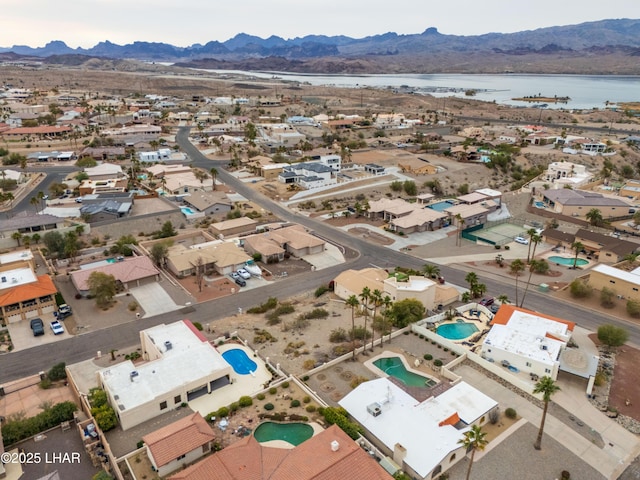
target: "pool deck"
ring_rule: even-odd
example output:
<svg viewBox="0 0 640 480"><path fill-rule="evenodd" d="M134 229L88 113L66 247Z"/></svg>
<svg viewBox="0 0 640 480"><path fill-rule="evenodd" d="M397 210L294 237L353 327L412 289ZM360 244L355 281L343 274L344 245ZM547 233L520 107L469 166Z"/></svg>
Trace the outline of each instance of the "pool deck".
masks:
<svg viewBox="0 0 640 480"><path fill-rule="evenodd" d="M485 313L481 312L479 317L475 315L471 315L469 310L461 314L457 313L455 318L451 320L447 320L439 323L437 326L460 323L458 320L462 319L467 323L475 324L478 329L479 330L462 339L449 339L445 337L441 337L451 342L471 350L481 344L482 337L489 331L489 324L493 317L488 317ZM472 341L474 338L477 340Z"/></svg>

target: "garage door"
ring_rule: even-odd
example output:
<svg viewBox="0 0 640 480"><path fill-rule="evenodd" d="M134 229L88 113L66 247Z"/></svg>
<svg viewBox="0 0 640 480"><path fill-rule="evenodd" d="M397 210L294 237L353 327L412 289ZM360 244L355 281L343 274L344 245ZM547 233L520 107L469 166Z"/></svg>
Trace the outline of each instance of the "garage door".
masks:
<svg viewBox="0 0 640 480"><path fill-rule="evenodd" d="M197 389L187 392L187 401L190 401L204 395L208 393L207 385L205 385Z"/></svg>

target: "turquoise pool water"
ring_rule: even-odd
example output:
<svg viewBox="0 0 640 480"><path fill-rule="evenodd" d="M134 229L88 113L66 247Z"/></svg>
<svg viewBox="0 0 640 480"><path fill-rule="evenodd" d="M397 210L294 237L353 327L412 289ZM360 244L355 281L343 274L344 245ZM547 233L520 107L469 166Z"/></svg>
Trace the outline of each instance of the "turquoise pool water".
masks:
<svg viewBox="0 0 640 480"><path fill-rule="evenodd" d="M452 340L461 340L466 338L470 336L479 331L475 324L466 322L461 322L457 321L459 322L445 324L438 326L436 330L437 334L445 338Z"/></svg>
<svg viewBox="0 0 640 480"><path fill-rule="evenodd" d="M183 214L188 215L193 215L197 212L194 212L191 208L182 206L184 207L180 207L181 210Z"/></svg>
<svg viewBox="0 0 640 480"><path fill-rule="evenodd" d="M444 211L447 208L451 208L449 207L453 206L453 202L446 201L442 201L434 204L429 205L426 207L440 212Z"/></svg>
<svg viewBox="0 0 640 480"><path fill-rule="evenodd" d="M109 258L105 260L107 263L116 263L116 259L114 258Z"/></svg>
<svg viewBox="0 0 640 480"><path fill-rule="evenodd" d="M542 208L541 209L545 208L545 204L543 202L537 201L533 203L535 204L534 205L538 208Z"/></svg>
<svg viewBox="0 0 640 480"><path fill-rule="evenodd" d="M571 257L552 256L548 257L548 261L557 264L569 266L573 266L575 258ZM583 266L589 263L588 260L578 258L576 264L578 266Z"/></svg>
<svg viewBox="0 0 640 480"><path fill-rule="evenodd" d="M406 386L430 387L436 384L434 380L418 374L408 371L399 357L390 357L386 358L381 358L372 362L375 366L390 376L392 376L403 382Z"/></svg>
<svg viewBox="0 0 640 480"><path fill-rule="evenodd" d="M297 446L313 436L313 427L305 423L284 423L264 422L259 425L254 432L254 436L258 442L262 443L274 440L281 440Z"/></svg>
<svg viewBox="0 0 640 480"><path fill-rule="evenodd" d="M233 370L238 374L242 375L246 375L256 371L258 365L253 361L252 361L242 349L232 349L222 353L223 359L232 366Z"/></svg>

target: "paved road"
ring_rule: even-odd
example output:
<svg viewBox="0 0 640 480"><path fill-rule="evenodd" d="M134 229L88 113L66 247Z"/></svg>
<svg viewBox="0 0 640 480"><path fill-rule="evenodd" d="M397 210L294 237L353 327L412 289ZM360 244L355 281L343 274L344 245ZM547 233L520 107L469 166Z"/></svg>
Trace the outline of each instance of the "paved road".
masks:
<svg viewBox="0 0 640 480"><path fill-rule="evenodd" d="M284 298L310 290L327 283L346 268L361 268L374 265L384 268L393 268L399 265L420 270L425 262L418 258L366 242L343 231L312 219L292 212L267 198L236 179L223 169L226 161L212 161L203 156L188 140L188 128L182 128L178 133L177 140L181 147L192 159L194 165L209 169L214 165L218 171L218 178L244 196L256 202L282 219L302 224L325 238L359 252L359 256L347 255L347 264L283 279L264 287L196 305L194 311L187 314L177 311L72 337L62 341L0 356L0 384L48 369L57 362L74 363L95 356L99 350L104 354L113 349L120 349L139 343L139 331L161 323L169 323L185 318L205 324L236 313L239 307L246 308L261 303L271 296ZM636 325L583 308L577 304L569 304L544 294L530 290L527 296L527 308L575 321L584 328L594 330L603 323L611 323L627 328L630 333L630 343L640 346L640 330ZM515 298L515 287L501 279L480 274L481 281L487 285L489 294L496 295L504 293L511 298ZM464 285L466 272L441 265L441 271L449 283Z"/></svg>
<svg viewBox="0 0 640 480"><path fill-rule="evenodd" d="M30 203L31 198L36 195L39 190L46 194L52 196L48 188L54 183L62 183L65 178L69 173L81 170L73 165L67 166L55 166L43 164L42 166L25 168L26 172L43 172L45 177L36 187L33 191L27 194L13 205L12 210L4 214L10 216L25 211L30 210L34 214L34 208Z"/></svg>

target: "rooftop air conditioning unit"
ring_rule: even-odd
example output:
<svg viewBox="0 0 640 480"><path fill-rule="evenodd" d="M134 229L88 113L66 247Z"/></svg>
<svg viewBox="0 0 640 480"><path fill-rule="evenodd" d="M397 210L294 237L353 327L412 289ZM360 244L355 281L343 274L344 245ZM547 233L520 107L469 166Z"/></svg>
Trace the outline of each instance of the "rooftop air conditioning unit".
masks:
<svg viewBox="0 0 640 480"><path fill-rule="evenodd" d="M331 450L334 451L334 452L339 450L340 445L338 441L334 440L333 440L330 445L331 445Z"/></svg>
<svg viewBox="0 0 640 480"><path fill-rule="evenodd" d="M171 341L168 340L164 342L164 345L167 351L172 349L172 345Z"/></svg>

